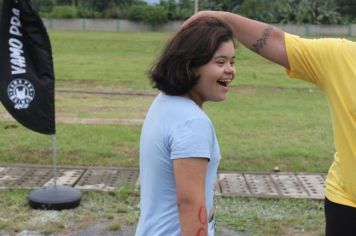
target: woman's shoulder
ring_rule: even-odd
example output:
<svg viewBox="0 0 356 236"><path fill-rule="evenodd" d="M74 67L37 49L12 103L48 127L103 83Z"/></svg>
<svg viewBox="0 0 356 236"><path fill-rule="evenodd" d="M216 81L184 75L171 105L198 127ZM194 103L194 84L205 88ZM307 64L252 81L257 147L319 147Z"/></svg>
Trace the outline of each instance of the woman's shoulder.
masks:
<svg viewBox="0 0 356 236"><path fill-rule="evenodd" d="M176 121L178 123L188 120L193 120L197 119L206 120L210 121L208 117L204 111L193 101L187 98L180 96L172 96L163 94L159 94L156 98L152 106L155 111L160 113L163 119L168 119L172 121Z"/></svg>

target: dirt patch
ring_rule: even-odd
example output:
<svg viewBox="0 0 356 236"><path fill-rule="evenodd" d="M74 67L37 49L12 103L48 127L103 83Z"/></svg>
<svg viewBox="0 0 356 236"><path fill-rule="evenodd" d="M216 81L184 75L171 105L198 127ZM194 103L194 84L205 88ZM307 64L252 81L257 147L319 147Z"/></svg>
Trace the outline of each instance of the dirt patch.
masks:
<svg viewBox="0 0 356 236"><path fill-rule="evenodd" d="M92 125L139 125L143 124L143 119L123 119L95 118L85 118L67 117L57 117L56 119L58 123L67 124L73 124Z"/></svg>
<svg viewBox="0 0 356 236"><path fill-rule="evenodd" d="M155 96L160 92L153 90L141 90L123 89L119 89L103 87L96 87L94 88L62 88L56 89L56 92L65 93L76 93L93 94L112 95L116 95L121 96L119 95L134 96Z"/></svg>
<svg viewBox="0 0 356 236"><path fill-rule="evenodd" d="M317 228L315 231L310 229L306 230L303 228L299 228L283 226L280 226L278 232L279 235L297 236L306 235L314 235L318 233L318 232Z"/></svg>
<svg viewBox="0 0 356 236"><path fill-rule="evenodd" d="M95 118L87 118L67 117L56 117L56 123L67 124L72 124L93 125L142 125L143 123L143 119L123 119ZM11 122L16 122L14 118L13 118L8 114L0 114L0 121ZM5 128L15 128L18 126L14 126L8 125L10 126L5 126Z"/></svg>
<svg viewBox="0 0 356 236"><path fill-rule="evenodd" d="M294 91L304 93L309 93L314 91L314 89L308 88L291 88L271 87L262 87L244 86L241 86L237 87L232 87L230 88L230 92L234 92L243 94L247 94L266 93L277 93L285 91Z"/></svg>

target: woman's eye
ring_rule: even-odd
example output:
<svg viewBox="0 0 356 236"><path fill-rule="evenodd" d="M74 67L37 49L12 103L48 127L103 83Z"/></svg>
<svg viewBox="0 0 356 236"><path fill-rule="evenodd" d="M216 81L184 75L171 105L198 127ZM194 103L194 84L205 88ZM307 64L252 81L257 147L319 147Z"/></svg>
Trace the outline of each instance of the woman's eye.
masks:
<svg viewBox="0 0 356 236"><path fill-rule="evenodd" d="M217 61L217 64L222 65L226 64L225 63L225 61Z"/></svg>

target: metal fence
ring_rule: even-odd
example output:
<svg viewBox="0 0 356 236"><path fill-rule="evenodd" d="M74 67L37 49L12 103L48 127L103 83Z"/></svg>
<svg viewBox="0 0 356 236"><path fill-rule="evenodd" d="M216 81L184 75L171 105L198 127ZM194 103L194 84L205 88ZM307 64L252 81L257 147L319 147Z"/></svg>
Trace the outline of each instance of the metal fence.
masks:
<svg viewBox="0 0 356 236"><path fill-rule="evenodd" d="M57 31L96 31L119 32L173 32L178 30L184 21L176 21L154 26L152 25L120 19L43 19L47 29ZM347 25L275 25L285 31L294 34L302 36L332 36L337 37L356 36L356 24L349 24Z"/></svg>

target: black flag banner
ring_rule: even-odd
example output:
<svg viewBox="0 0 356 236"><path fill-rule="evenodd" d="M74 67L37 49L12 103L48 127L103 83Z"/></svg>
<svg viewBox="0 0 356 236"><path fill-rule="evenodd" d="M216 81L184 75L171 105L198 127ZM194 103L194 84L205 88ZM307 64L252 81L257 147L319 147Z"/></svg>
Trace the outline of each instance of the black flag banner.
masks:
<svg viewBox="0 0 356 236"><path fill-rule="evenodd" d="M52 55L50 41L44 25L38 14L34 10L31 5L29 0L0 0L0 8L2 1L2 6L0 28L0 99L4 106L15 119L23 125L28 128L39 133L52 135L53 145L53 158L54 186L46 186L31 192L28 199L31 207L37 209L57 210L68 209L76 207L80 204L81 196L80 191L68 186L57 186L56 146L55 127L54 86L54 76Z"/></svg>
<svg viewBox="0 0 356 236"><path fill-rule="evenodd" d="M54 75L52 53L50 42L47 32L43 23L38 14L31 5L29 0L3 0L2 6L0 28L0 100L9 113L20 123L31 130L44 134L55 134L55 118L54 95Z"/></svg>

